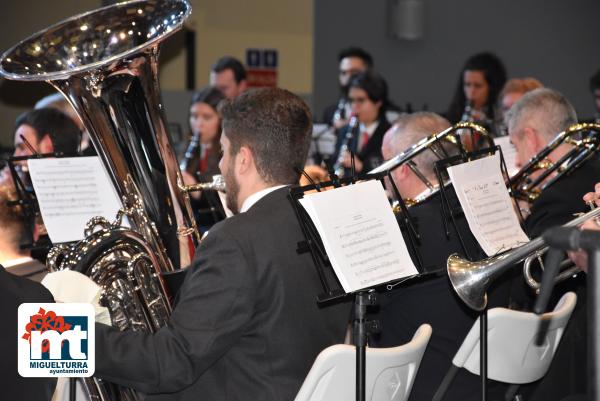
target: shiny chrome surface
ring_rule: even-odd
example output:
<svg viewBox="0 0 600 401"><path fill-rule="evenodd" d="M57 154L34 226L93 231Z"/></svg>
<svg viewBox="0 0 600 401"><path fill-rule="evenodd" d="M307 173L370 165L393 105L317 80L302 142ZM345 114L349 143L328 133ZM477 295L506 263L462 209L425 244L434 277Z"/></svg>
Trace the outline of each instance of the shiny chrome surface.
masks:
<svg viewBox="0 0 600 401"><path fill-rule="evenodd" d="M188 2L183 0L155 0L153 1L131 1L105 7L72 17L43 30L22 41L1 56L0 73L8 79L28 81L51 81L70 78L74 74L91 71L113 63L119 64L123 59L144 51L150 46L155 45L180 28L183 22L191 13L191 8Z"/></svg>
<svg viewBox="0 0 600 401"><path fill-rule="evenodd" d="M148 0L123 3L103 8L68 19L32 36L5 53L0 61L0 74L10 79L26 81L47 81L62 93L78 113L90 135L92 142L124 205L113 223L100 217L91 220L85 230L86 239L73 246L60 245L52 249L47 259L50 270L71 268L89 276L102 287L100 302L109 309L113 326L122 329L156 331L167 322L171 311L168 294L159 273L187 266L191 262L193 245L197 244L199 237L187 195L177 187L182 179L168 133L158 82L158 56L160 43L180 27L192 10L187 0ZM143 398L135 391L93 378L84 380L91 400L137 401ZM121 226L125 216L132 228Z"/></svg>
<svg viewBox="0 0 600 401"><path fill-rule="evenodd" d="M461 130L469 130L480 134L485 141L485 147L495 147L493 139L487 130L483 127L477 124L469 122L461 122L439 133L423 139L405 151L399 154L367 173L369 174L375 174L394 169L405 163L417 155L426 150L430 150L435 153L439 158L448 157L440 148L440 144L445 141L455 144L462 152L466 152L457 132Z"/></svg>
<svg viewBox="0 0 600 401"><path fill-rule="evenodd" d="M210 190L218 191L222 192L226 192L226 189L224 177L221 175L214 175L211 182L198 183L189 185L184 185L182 184L179 186L182 191L187 192Z"/></svg>
<svg viewBox="0 0 600 401"><path fill-rule="evenodd" d="M523 275L528 286L538 294L542 284L534 278L532 272L536 265L543 271L545 267L544 265L543 256L547 250L546 246L526 258L523 264ZM555 278L556 283L566 280L578 274L581 270L579 267L575 266L570 259L566 259L561 262L560 267L561 271Z"/></svg>
<svg viewBox="0 0 600 401"><path fill-rule="evenodd" d="M454 289L463 301L471 308L475 310L483 310L487 304L487 300L486 291L490 284L498 277L517 264L544 247L545 243L542 237L538 237L521 246L500 255L488 258L481 261L473 262L463 259L456 254L451 255L447 262L447 267L448 275ZM572 220L564 225L566 227L578 226L590 219L600 216L600 207Z"/></svg>
<svg viewBox="0 0 600 401"><path fill-rule="evenodd" d="M430 151L440 160L446 158L466 152L459 134L460 131L467 130L479 133L485 141L485 147L494 147L493 139L489 134L487 130L481 126L470 122L461 122L439 133L435 134L423 139L406 150L374 169L368 172L368 174L374 174L395 169L406 163L413 172L425 185L429 189L426 193L421 195L414 199L410 198L403 199L403 201L408 208L424 201L439 191L439 185L432 184L429 180L418 168L412 160L423 152ZM396 215L402 210L396 199L392 207ZM444 145L445 144L454 148L454 153L448 151Z"/></svg>
<svg viewBox="0 0 600 401"><path fill-rule="evenodd" d="M161 267L168 271L189 265L191 258L189 251L190 237L179 234L194 232L195 224L188 199L179 190L177 184L181 177L176 157L169 138L158 82L158 55L160 42L181 27L191 10L186 0L150 0L129 2L103 8L71 18L25 40L4 54L0 63L0 73L7 78L28 81L47 80L63 94L77 111L89 132L91 139L125 206L141 203L141 215L131 215L130 222L161 255ZM192 242L197 243L199 236L196 231Z"/></svg>
<svg viewBox="0 0 600 401"><path fill-rule="evenodd" d="M543 189L547 188L563 176L577 168L598 151L600 144L600 124L592 123L579 123L571 126L559 134L544 148L535 156L517 173L511 178L508 185L513 197L532 203L539 195ZM553 162L548 159L549 155L562 144L572 145L572 149L557 161ZM583 132L590 132L588 136L581 139L575 138ZM534 179L533 175L537 172L541 172Z"/></svg>

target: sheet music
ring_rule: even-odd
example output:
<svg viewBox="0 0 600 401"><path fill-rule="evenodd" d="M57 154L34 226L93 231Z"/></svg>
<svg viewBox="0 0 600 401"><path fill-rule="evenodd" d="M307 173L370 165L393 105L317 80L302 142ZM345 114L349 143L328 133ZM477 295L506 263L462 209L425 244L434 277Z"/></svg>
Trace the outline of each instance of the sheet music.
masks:
<svg viewBox="0 0 600 401"><path fill-rule="evenodd" d="M475 237L488 256L494 255L530 241L523 231L501 174L499 153L488 157L448 168L448 172L470 228Z"/></svg>
<svg viewBox="0 0 600 401"><path fill-rule="evenodd" d="M500 146L502 151L503 156L506 164L508 174L511 177L516 174L519 170L516 166L516 158L517 152L515 147L510 141L510 137L507 135L500 137L494 138L494 143Z"/></svg>
<svg viewBox="0 0 600 401"><path fill-rule="evenodd" d="M102 216L110 221L114 220L120 207L121 203L101 162L97 156L86 157L30 159L28 163L32 182L38 201L41 213L50 238L53 243L76 241L83 239L85 226L89 219L95 216Z"/></svg>
<svg viewBox="0 0 600 401"><path fill-rule="evenodd" d="M320 235L333 268L345 291L352 292L396 279L418 274L409 254L397 222L385 195L383 187L379 181L371 180L328 191L307 194L300 202L311 218Z"/></svg>

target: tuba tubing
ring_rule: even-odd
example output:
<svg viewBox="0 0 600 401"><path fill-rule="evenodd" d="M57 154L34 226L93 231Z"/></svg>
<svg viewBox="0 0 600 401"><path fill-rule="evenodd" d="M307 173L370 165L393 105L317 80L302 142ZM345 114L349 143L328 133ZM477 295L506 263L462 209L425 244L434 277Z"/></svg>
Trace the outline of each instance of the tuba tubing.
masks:
<svg viewBox="0 0 600 401"><path fill-rule="evenodd" d="M24 40L3 54L0 60L0 74L9 79L27 81L47 81L63 94L78 113L89 133L91 140L125 207L140 203L141 212L128 217L133 228L141 233L159 255L162 269L174 270L187 266L192 259L191 244L197 245L199 238L189 200L178 188L181 176L168 132L158 81L158 56L160 43L179 29L192 10L187 0L147 0L127 2L105 7L73 17L50 27Z"/></svg>
<svg viewBox="0 0 600 401"><path fill-rule="evenodd" d="M187 193L179 188L182 178L168 132L158 81L158 56L161 42L181 28L192 9L186 0L136 0L108 6L73 17L32 35L3 54L0 59L0 74L8 79L24 81L46 81L63 94L79 115L123 205L114 224L98 217L91 220L86 231L86 239L71 247L62 246L54 248L49 255L49 263L53 269L71 268L90 276L102 289L100 302L110 310L112 325L122 330L156 331L167 322L171 311L168 291L160 273L179 269L190 264L195 246L200 239ZM84 383L91 400L138 400L143 398L134 390L115 385L98 378L85 378ZM121 220L126 215L131 228L121 227Z"/></svg>

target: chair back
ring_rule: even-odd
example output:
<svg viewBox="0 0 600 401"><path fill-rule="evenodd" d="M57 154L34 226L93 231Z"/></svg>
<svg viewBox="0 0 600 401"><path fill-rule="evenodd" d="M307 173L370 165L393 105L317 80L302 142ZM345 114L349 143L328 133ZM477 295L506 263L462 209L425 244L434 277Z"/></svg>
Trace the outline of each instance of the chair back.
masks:
<svg viewBox="0 0 600 401"><path fill-rule="evenodd" d="M407 399L411 389L426 346L430 338L432 331L431 326L423 324L418 329L410 342L401 346L390 348L366 348L366 400L373 401L403 401ZM356 349L353 345L337 344L329 347L322 351L317 357L300 390L294 401L345 401L355 399L356 357Z"/></svg>
<svg viewBox="0 0 600 401"><path fill-rule="evenodd" d="M488 311L488 377L494 380L514 384L521 384L533 382L544 376L548 369L568 321L575 306L577 297L573 292L568 292L561 297L554 310L539 316L535 314L511 310L503 308L495 308ZM463 367L472 373L478 375L480 370L479 353L479 318L471 329L453 360L453 364L458 367ZM541 346L536 344L538 333L541 325L547 326L547 333Z"/></svg>

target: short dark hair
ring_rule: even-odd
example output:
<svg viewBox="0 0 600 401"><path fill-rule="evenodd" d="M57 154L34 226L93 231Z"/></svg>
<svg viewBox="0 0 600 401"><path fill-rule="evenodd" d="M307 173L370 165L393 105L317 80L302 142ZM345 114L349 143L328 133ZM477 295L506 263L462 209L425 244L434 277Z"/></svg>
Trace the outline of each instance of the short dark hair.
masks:
<svg viewBox="0 0 600 401"><path fill-rule="evenodd" d="M345 58L352 57L360 58L369 68L373 68L374 63L371 55L363 49L359 47L352 46L341 50L338 55L338 62Z"/></svg>
<svg viewBox="0 0 600 401"><path fill-rule="evenodd" d="M593 91L600 88L600 70L598 70L590 79L590 84L589 82L590 88L590 90Z"/></svg>
<svg viewBox="0 0 600 401"><path fill-rule="evenodd" d="M231 69L234 75L235 80L238 85L241 81L246 79L246 70L242 63L237 59L233 57L229 56L224 56L217 60L213 65L211 71L218 73L222 72L228 69Z"/></svg>
<svg viewBox="0 0 600 401"><path fill-rule="evenodd" d="M221 91L217 88L208 86L194 93L191 100L190 105L197 103L205 103L209 105L214 109L217 110L219 104L225 97Z"/></svg>
<svg viewBox="0 0 600 401"><path fill-rule="evenodd" d="M23 206L19 204L9 206L9 202L18 200L18 196L13 186L4 183L0 187L0 225L7 231L2 241L10 243L14 250L20 249L20 244L33 242L32 235L34 223L34 215L26 212Z"/></svg>
<svg viewBox="0 0 600 401"><path fill-rule="evenodd" d="M348 86L348 91L352 88L358 88L364 90L367 94L368 98L374 103L381 102L382 104L379 110L379 115L380 119L384 115L386 111L391 105L388 95L388 85L384 78L373 70L369 70L353 75L350 79Z"/></svg>
<svg viewBox="0 0 600 401"><path fill-rule="evenodd" d="M38 141L41 141L46 134L49 135L54 148L54 152L61 153L65 155L74 155L78 153L81 137L81 133L78 127L72 119L64 113L54 108L43 108L31 110L22 114L15 120L15 130L22 125L27 125L31 127L35 130Z"/></svg>
<svg viewBox="0 0 600 401"><path fill-rule="evenodd" d="M246 91L235 99L222 102L219 110L222 117L223 130L230 143L230 155L236 155L242 146L247 146L251 151L255 160L258 172L265 182L272 184L294 184L298 182L299 172L305 164L309 147L312 128L312 117L309 108L301 98L286 90L277 88L261 88Z"/></svg>

